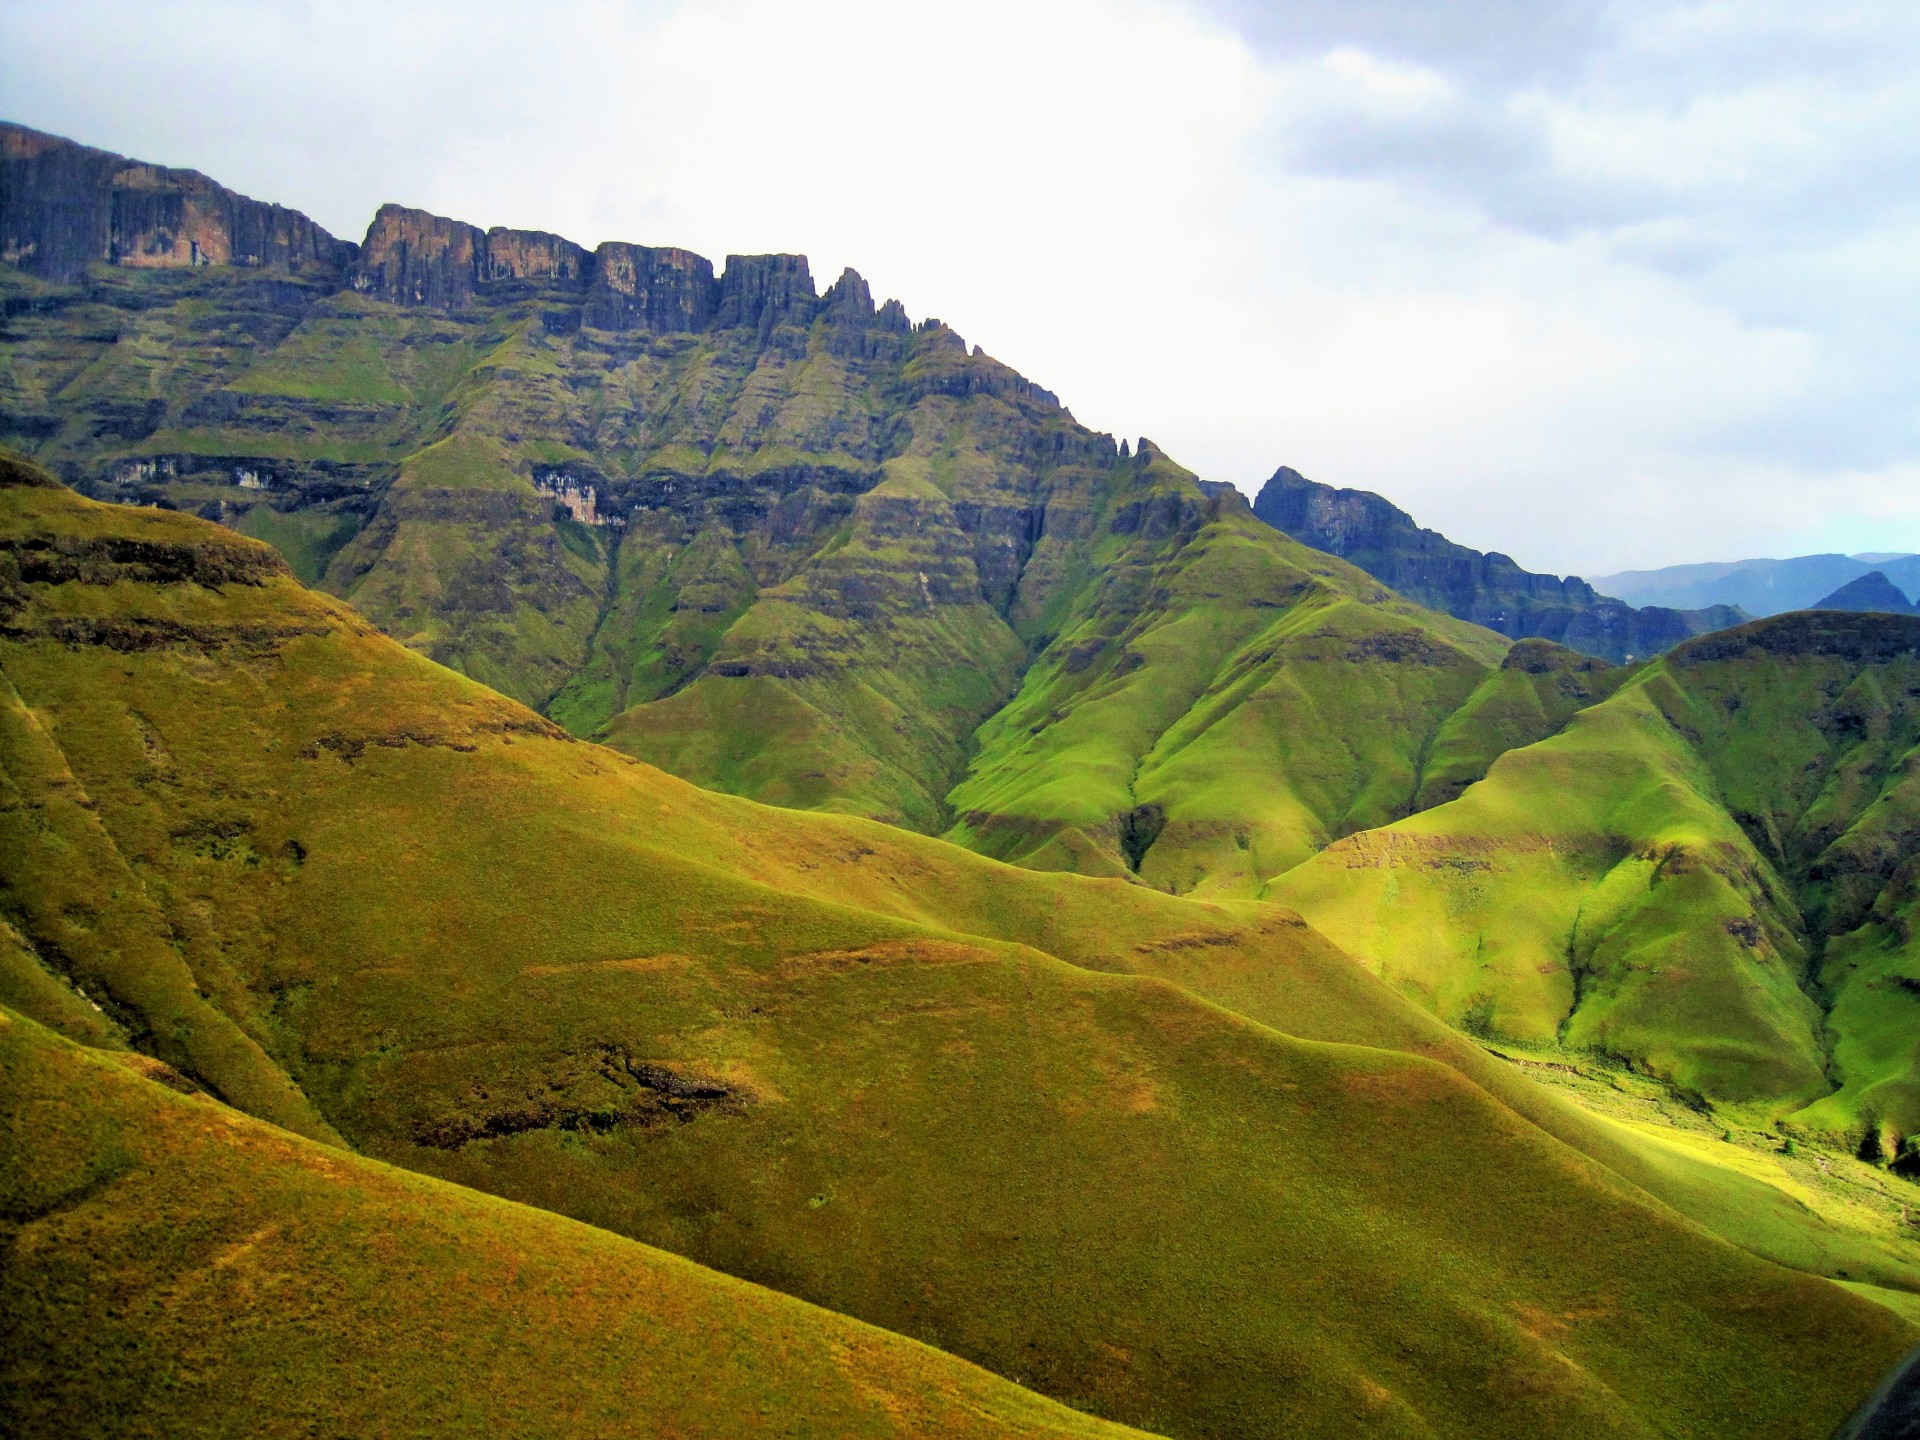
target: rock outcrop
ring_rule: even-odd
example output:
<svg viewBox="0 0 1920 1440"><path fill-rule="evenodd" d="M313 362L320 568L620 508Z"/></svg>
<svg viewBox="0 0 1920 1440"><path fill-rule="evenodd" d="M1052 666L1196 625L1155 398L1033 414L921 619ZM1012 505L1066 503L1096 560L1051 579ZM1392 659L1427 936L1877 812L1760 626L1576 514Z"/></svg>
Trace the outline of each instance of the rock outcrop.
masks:
<svg viewBox="0 0 1920 1440"><path fill-rule="evenodd" d="M1418 525L1411 516L1375 493L1317 484L1289 467L1281 467L1262 489L1253 506L1256 516L1301 542L1344 558L1411 599L1518 639L1538 636L1608 660L1623 661L1655 655L1694 635L1741 623L1747 617L1731 606L1695 611L1633 606L1599 593L1578 576L1560 577L1526 571L1504 553L1476 551Z"/></svg>
<svg viewBox="0 0 1920 1440"><path fill-rule="evenodd" d="M619 332L634 330L656 333L689 333L705 329L718 303L718 285L710 261L691 252L671 247L655 248L620 242L605 242L594 252L592 282L582 316L583 323L595 329Z"/></svg>
<svg viewBox="0 0 1920 1440"><path fill-rule="evenodd" d="M551 287L575 292L586 287L594 258L580 246L553 234L495 227L485 232L472 225L389 203L377 211L352 272L352 287L390 303L450 310L468 309L479 294Z"/></svg>
<svg viewBox="0 0 1920 1440"><path fill-rule="evenodd" d="M592 252L558 235L496 227L491 230L390 203L379 208L350 274L353 288L388 303L451 311L469 310L478 303L547 292L579 309L568 321L604 331L687 335L716 327L755 330L764 341L779 326L807 327L819 305L805 255L728 256L725 272L716 278L711 261L684 249L608 241ZM869 296L863 325L874 318Z"/></svg>
<svg viewBox="0 0 1920 1440"><path fill-rule="evenodd" d="M0 123L0 260L47 279L69 281L96 263L147 269L237 265L293 274L337 276L353 258L354 249L298 212L238 195L196 172L147 164L12 124Z"/></svg>
<svg viewBox="0 0 1920 1440"><path fill-rule="evenodd" d="M753 256L729 255L720 283L720 299L715 323L723 326L753 329L765 336L782 323L805 327L810 324L817 299L806 256L778 254Z"/></svg>

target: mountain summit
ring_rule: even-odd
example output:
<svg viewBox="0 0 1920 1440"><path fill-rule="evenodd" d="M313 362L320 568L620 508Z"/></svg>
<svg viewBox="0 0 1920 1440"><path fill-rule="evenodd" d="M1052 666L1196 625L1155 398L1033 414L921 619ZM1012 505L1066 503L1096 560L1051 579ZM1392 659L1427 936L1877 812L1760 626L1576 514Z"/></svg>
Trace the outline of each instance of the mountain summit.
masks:
<svg viewBox="0 0 1920 1440"><path fill-rule="evenodd" d="M1875 570L1848 582L1809 608L1817 610L1830 610L1864 612L1880 612L1905 615L1917 613L1913 603L1882 571Z"/></svg>

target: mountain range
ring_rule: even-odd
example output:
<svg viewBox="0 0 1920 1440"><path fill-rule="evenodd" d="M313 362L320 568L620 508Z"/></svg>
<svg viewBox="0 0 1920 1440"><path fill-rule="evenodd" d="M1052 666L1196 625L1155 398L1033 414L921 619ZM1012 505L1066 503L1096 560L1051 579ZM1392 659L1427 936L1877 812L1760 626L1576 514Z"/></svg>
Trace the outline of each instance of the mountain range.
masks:
<svg viewBox="0 0 1920 1440"><path fill-rule="evenodd" d="M0 133L0 428L25 454L0 461L0 1302L25 1339L0 1360L8 1432L52 1436L106 1413L127 1433L542 1433L833 1434L1825 1435L1920 1332L1920 1257L1907 1190L1919 1168L1920 616L1823 610L1754 620L1633 607L1425 533L1383 500L1278 474L1253 507L1161 452L1083 428L1053 395L847 273L819 294L804 259L571 242L383 206L358 246L213 183L13 126Z"/></svg>
<svg viewBox="0 0 1920 1440"><path fill-rule="evenodd" d="M1920 556L1902 554L1822 555L1682 565L1596 577L1595 584L1636 604L1693 607L1729 604L1757 617L1818 606L1827 595L1873 571L1881 571L1898 589L1910 594L1920 590Z"/></svg>
<svg viewBox="0 0 1920 1440"><path fill-rule="evenodd" d="M1661 604L1631 605L1602 593L1578 577L1559 577L1525 571L1505 554L1478 552L1418 526L1411 516L1377 494L1319 484L1283 466L1264 485L1253 505L1256 516L1304 543L1349 560L1400 593L1434 609L1483 625L1512 639L1543 638L1616 663L1655 656L1691 636L1735 625L1752 616L1734 605L1714 602L1696 609L1677 609Z"/></svg>

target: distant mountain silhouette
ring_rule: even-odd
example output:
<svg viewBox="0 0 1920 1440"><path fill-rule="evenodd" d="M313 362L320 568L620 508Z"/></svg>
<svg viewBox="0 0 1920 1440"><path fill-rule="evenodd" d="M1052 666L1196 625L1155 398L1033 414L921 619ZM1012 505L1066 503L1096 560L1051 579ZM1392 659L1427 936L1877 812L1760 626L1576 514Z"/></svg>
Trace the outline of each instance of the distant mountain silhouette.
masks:
<svg viewBox="0 0 1920 1440"><path fill-rule="evenodd" d="M1834 553L1689 564L1592 577L1595 587L1635 604L1688 608L1722 604L1734 605L1759 617L1819 606L1823 597L1876 569L1909 593L1920 590L1920 555L1884 552L1848 555Z"/></svg>
<svg viewBox="0 0 1920 1440"><path fill-rule="evenodd" d="M1859 612L1880 612L1907 615L1919 613L1903 592L1881 570L1874 570L1845 584L1809 608Z"/></svg>

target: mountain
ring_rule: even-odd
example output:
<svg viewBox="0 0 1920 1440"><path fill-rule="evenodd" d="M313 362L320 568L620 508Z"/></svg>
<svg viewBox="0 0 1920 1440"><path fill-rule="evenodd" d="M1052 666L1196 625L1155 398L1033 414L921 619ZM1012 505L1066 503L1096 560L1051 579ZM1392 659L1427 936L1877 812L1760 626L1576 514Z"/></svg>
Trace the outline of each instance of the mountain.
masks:
<svg viewBox="0 0 1920 1440"><path fill-rule="evenodd" d="M1914 605L1881 571L1875 570L1848 582L1809 608L1817 610L1833 610L1903 614L1916 614Z"/></svg>
<svg viewBox="0 0 1920 1440"><path fill-rule="evenodd" d="M228 247L225 261L186 264L159 236L22 252L0 275L8 318L0 349L0 423L89 494L193 512L274 543L301 578L343 597L385 633L538 709L576 735L604 741L700 784L768 802L877 817L1028 866L1128 878L1184 893L1248 896L1326 844L1458 794L1506 747L1542 738L1613 682L1600 669L1537 648L1506 665L1504 636L1406 601L1366 573L1263 525L1231 487L1206 486L1146 439L1130 445L1086 430L1051 396L932 320L915 325L850 271L818 295L802 256L730 257L720 270L687 251L610 242L591 251L549 234L477 227L389 204L358 247L330 241L300 266ZM15 129L7 150L12 226L53 207L120 214L123 176L191 198L211 183Z"/></svg>
<svg viewBox="0 0 1920 1440"><path fill-rule="evenodd" d="M1686 611L1654 606L1639 609L1598 592L1579 577L1562 578L1525 571L1506 555L1475 551L1418 526L1408 514L1375 493L1324 486L1284 466L1267 481L1253 505L1256 516L1306 544L1345 558L1410 599L1513 638L1548 638L1581 652L1617 662L1646 658L1697 634L1737 624L1746 617L1726 605Z"/></svg>
<svg viewBox="0 0 1920 1440"><path fill-rule="evenodd" d="M340 1294L360 1316L351 1402L382 1431L499 1424L534 1433L599 1397L611 1360L596 1326L724 1326L691 1375L674 1347L638 1351L621 1393L684 1405L694 1431L728 1401L803 1399L934 1430L953 1404L1060 1430L1062 1416L939 1359L680 1266L677 1299L638 1285L660 1256L484 1201L473 1190L554 1212L933 1346L1082 1411L1176 1436L1825 1434L1915 1334L1894 1312L1755 1254L1916 1291L1920 1274L1901 1254L1836 1233L1771 1187L1576 1112L1436 1023L1276 905L1182 900L1133 883L1023 870L865 819L769 808L695 788L595 744L395 643L336 600L304 590L269 548L189 515L85 501L26 464L0 461L1 1002L97 1052L90 1058L12 1021L0 1148L10 1284L32 1298L30 1349L9 1348L0 1406L53 1435L108 1395L164 1430L168 1414L271 1417L339 1395ZM161 1063L213 1098L183 1102L102 1061L109 1051L164 1079ZM507 1342L516 1346L513 1386L466 1383ZM469 1188L456 1193L369 1166L374 1159ZM574 1364L528 1363L579 1346Z"/></svg>
<svg viewBox="0 0 1920 1440"><path fill-rule="evenodd" d="M229 260L191 265L154 240L137 268L121 252L32 250L0 273L9 319L0 351L0 418L36 455L92 495L194 512L275 544L301 577L345 598L387 634L537 708L578 735L605 740L701 784L780 804L866 814L1031 864L1243 893L1337 835L1401 815L1423 791L1426 743L1501 661L1501 637L1406 603L1371 578L1259 525L1231 488L1205 487L1150 442L1122 443L1079 426L1054 398L931 320L915 325L850 271L818 295L802 256L731 256L720 271L690 252L609 242L590 252L552 235L476 227L386 205L361 244L327 251L333 273ZM115 209L116 175L179 176L24 131L10 148L64 178L59 205ZM47 187L8 181L20 213L54 204Z"/></svg>
<svg viewBox="0 0 1920 1440"><path fill-rule="evenodd" d="M1758 618L1815 606L1823 596L1876 568L1906 591L1920 590L1920 556L1899 554L1845 555L1827 554L1778 559L1761 559L1682 565L1595 578L1595 584L1636 604L1699 607L1723 604L1737 607Z"/></svg>
<svg viewBox="0 0 1920 1440"><path fill-rule="evenodd" d="M1920 1025L1920 961L1911 944L1920 811L1920 617L1800 611L1691 641L1649 665L1550 739L1501 755L1481 782L1447 805L1336 843L1276 883L1271 893L1438 1014L1497 1041L1602 1053L1653 1073L1702 1102L1829 1136L1870 1156L1892 1156L1920 1122L1920 1080L1911 1043Z"/></svg>

